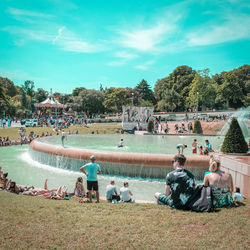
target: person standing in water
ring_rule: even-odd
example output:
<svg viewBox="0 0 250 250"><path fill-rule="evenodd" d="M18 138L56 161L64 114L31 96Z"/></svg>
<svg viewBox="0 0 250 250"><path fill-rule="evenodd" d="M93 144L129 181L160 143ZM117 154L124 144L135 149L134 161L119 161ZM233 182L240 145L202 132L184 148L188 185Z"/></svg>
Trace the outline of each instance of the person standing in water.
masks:
<svg viewBox="0 0 250 250"><path fill-rule="evenodd" d="M121 139L119 144L118 147L119 148L123 147L123 143L124 143L123 139Z"/></svg>
<svg viewBox="0 0 250 250"><path fill-rule="evenodd" d="M193 154L197 154L197 148L198 144L197 146L197 141L195 138L192 144L192 152Z"/></svg>
<svg viewBox="0 0 250 250"><path fill-rule="evenodd" d="M62 146L64 147L64 141L66 137L66 132L65 134L64 130L62 130L61 135Z"/></svg>

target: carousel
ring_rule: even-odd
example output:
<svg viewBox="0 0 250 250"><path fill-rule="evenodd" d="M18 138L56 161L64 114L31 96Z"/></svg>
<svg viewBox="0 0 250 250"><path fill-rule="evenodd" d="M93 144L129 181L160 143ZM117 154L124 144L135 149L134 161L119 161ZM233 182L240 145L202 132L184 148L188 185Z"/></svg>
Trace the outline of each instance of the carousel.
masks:
<svg viewBox="0 0 250 250"><path fill-rule="evenodd" d="M46 100L42 102L38 103L35 103L34 105L37 110L37 114L40 116L49 115L60 115L64 114L65 108L67 108L67 105L62 104L57 100L55 98L52 93L52 89L51 88L50 94Z"/></svg>

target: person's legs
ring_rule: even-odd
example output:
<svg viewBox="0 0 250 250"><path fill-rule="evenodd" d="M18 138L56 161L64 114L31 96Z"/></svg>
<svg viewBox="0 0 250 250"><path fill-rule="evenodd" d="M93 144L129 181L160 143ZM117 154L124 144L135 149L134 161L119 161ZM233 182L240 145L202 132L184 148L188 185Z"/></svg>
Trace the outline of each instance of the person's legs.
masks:
<svg viewBox="0 0 250 250"><path fill-rule="evenodd" d="M44 188L46 191L48 189L47 184L47 180L49 179L45 179Z"/></svg>
<svg viewBox="0 0 250 250"><path fill-rule="evenodd" d="M99 191L96 191L97 204L98 202L99 204L100 199L99 201Z"/></svg>

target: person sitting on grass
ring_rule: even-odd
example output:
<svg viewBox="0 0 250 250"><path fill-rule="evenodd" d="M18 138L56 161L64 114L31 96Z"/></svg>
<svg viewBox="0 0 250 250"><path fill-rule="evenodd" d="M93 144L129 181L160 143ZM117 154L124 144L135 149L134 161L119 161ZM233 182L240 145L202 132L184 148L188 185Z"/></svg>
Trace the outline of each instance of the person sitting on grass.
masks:
<svg viewBox="0 0 250 250"><path fill-rule="evenodd" d="M184 149L187 148L187 145L183 144L178 144L176 147L178 151L178 154L183 154Z"/></svg>
<svg viewBox="0 0 250 250"><path fill-rule="evenodd" d="M75 196L81 198L85 197L86 194L85 191L83 184L83 179L82 177L78 177L75 185L74 194Z"/></svg>
<svg viewBox="0 0 250 250"><path fill-rule="evenodd" d="M133 201L131 196L133 196L133 195L129 188L127 187L129 186L128 182L124 182L124 187L123 187L120 189L121 199L123 202L134 202L134 199Z"/></svg>
<svg viewBox="0 0 250 250"><path fill-rule="evenodd" d="M213 207L218 208L226 206L231 206L233 203L232 193L233 191L233 182L231 174L225 172L221 170L220 169L220 163L219 161L215 159L211 159L209 169L210 173L206 174L203 182L205 187L206 186L211 186L213 195Z"/></svg>
<svg viewBox="0 0 250 250"><path fill-rule="evenodd" d="M8 188L11 181L12 180L7 179L8 173L3 173L0 178L0 189L3 189L1 190Z"/></svg>
<svg viewBox="0 0 250 250"><path fill-rule="evenodd" d="M240 192L240 188L238 187L236 187L235 193L233 195L233 199L236 205L237 204L238 206L238 203L236 202L241 201L247 198Z"/></svg>
<svg viewBox="0 0 250 250"><path fill-rule="evenodd" d="M107 185L106 190L106 198L108 202L112 202L114 195L117 197L118 194L117 191L115 184L115 181L113 180L112 179L109 185Z"/></svg>
<svg viewBox="0 0 250 250"><path fill-rule="evenodd" d="M195 179L193 174L189 171L185 169L184 168L185 163L186 161L186 157L181 154L177 154L179 155L175 155L173 161L172 161L174 169L173 171L167 174L166 179L166 186L165 193L155 193L155 197L157 200L158 204L167 205L174 208L179 209L185 209L187 203L191 197L194 192L195 188Z"/></svg>

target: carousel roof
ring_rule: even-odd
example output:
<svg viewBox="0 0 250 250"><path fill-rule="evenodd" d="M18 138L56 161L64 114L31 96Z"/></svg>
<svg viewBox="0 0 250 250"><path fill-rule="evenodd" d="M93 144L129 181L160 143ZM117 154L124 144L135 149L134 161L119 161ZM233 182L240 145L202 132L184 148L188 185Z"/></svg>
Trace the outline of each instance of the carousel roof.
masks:
<svg viewBox="0 0 250 250"><path fill-rule="evenodd" d="M66 108L66 105L64 105L60 103L51 96L49 96L45 101L38 103L33 104L36 106L34 107L41 108L45 107L48 108L64 108L62 107Z"/></svg>

